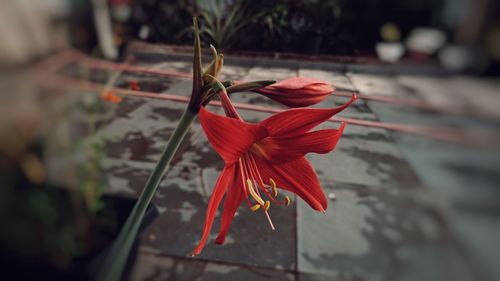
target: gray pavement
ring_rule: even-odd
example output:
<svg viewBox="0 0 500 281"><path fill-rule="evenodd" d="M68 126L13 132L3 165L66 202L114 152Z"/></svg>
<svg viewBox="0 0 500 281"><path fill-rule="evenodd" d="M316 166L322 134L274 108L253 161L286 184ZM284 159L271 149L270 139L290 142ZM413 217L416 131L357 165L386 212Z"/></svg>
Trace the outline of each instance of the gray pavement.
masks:
<svg viewBox="0 0 500 281"><path fill-rule="evenodd" d="M200 256L193 258L187 256L200 237L208 199L223 162L210 147L197 121L173 162L154 199L161 214L141 235L140 251L129 280L408 280L497 280L500 276L497 255L500 250L500 226L499 151L477 147L468 147L380 129L348 125L335 151L327 155L309 155L327 195L336 194L325 214L314 212L302 201L296 200L287 208L273 207L270 213L278 230L272 232L263 217L255 214L243 207L238 211L225 244L221 246L209 242ZM369 74L359 67L342 67L347 72L340 72L333 67L325 70L302 67L300 63L276 67L256 62L239 64L235 58L223 69L222 78L247 80L284 78L297 75L315 77L329 82L343 90L359 90L366 94L408 97L465 108L472 114L482 109L490 117L498 113L492 104L500 104L493 82L461 77L419 76L377 73L371 65ZM181 103L127 97L118 107L114 120L98 132L108 139L105 166L111 192L134 197L138 195L186 105ZM368 120L473 129L497 130L499 121L485 121L484 117L472 117L426 112L379 103L359 100L354 105L338 116ZM129 79L137 79L143 90L187 96L190 92L190 81L183 79L126 74L118 83L125 85ZM191 65L184 59L163 58L160 54L148 60L148 52L140 51L135 64L171 70L189 71ZM453 85L464 80L480 87L481 102L464 92L455 95ZM276 103L254 94L237 94L232 97L233 101L279 107ZM241 110L243 119L258 122L269 114ZM345 102L346 98L330 96L317 107L328 107ZM321 127L335 127L331 122ZM218 225L218 218L213 231L214 236Z"/></svg>

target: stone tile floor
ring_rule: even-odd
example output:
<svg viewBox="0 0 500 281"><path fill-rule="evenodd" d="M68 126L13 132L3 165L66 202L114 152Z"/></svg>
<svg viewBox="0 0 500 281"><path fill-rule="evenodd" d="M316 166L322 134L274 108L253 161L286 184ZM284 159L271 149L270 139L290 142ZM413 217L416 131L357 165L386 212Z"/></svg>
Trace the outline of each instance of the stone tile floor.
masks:
<svg viewBox="0 0 500 281"><path fill-rule="evenodd" d="M400 134L381 129L349 125L335 151L327 155L309 155L328 197L332 198L326 214L316 213L299 199L287 208L273 207L270 212L278 230L272 231L263 217L242 208L238 211L225 244L221 247L209 242L200 256L193 258L187 256L200 237L207 203L214 183L223 165L222 161L211 149L198 123L195 123L154 198L161 214L141 235L140 252L129 279L134 281L151 280L430 280L495 280L500 277L500 271L496 264L498 259L500 230L499 151L449 144L411 135ZM186 105L182 103L126 97L117 108L115 118L97 133L108 139L105 167L112 192L134 197L138 195ZM437 77L351 72L347 65L346 72L304 68L297 64L287 67L242 63L225 66L222 74L223 78L247 80L278 79L299 75L320 78L344 90L359 90L366 94L412 97L431 102L461 106L470 105L469 111L473 113L481 109L481 104L488 104L489 112L496 114L491 105L500 103L493 84L481 90L483 101L478 101L467 93L456 94L451 86L466 78L456 77ZM484 128L496 129L499 123L476 118L446 115L358 100L353 106L339 115L343 117L415 124L458 127L468 129L480 124ZM117 81L116 85L125 85L131 79L138 80L142 90L187 96L190 92L190 80L126 74ZM139 52L135 64L169 70L190 71L190 64L186 60ZM273 101L251 94L236 94L233 101L279 107ZM258 122L268 114L241 110L244 119ZM347 98L331 96L317 106L326 107L343 103ZM471 81L482 87L490 82ZM333 127L332 123L321 126ZM213 232L217 230L217 220Z"/></svg>

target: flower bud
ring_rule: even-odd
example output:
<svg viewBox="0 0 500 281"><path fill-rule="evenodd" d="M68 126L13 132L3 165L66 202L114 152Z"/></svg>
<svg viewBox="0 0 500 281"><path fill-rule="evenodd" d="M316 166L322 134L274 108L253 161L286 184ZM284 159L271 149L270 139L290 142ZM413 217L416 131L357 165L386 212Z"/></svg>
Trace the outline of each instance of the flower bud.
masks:
<svg viewBox="0 0 500 281"><path fill-rule="evenodd" d="M303 107L313 105L319 103L334 91L334 88L328 83L318 79L301 77L293 77L278 82L260 89L254 90L256 92L266 96L278 102L290 107Z"/></svg>

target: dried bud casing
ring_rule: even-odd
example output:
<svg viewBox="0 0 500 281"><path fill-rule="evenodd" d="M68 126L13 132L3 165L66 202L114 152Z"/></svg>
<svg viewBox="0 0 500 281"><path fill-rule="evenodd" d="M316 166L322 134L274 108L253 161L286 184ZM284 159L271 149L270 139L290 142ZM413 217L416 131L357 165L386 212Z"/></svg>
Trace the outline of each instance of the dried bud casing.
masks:
<svg viewBox="0 0 500 281"><path fill-rule="evenodd" d="M263 88L264 88L277 82L273 80L263 80L261 81L256 81L240 83L235 83L229 87L227 89L228 94L240 92L244 92L253 91Z"/></svg>

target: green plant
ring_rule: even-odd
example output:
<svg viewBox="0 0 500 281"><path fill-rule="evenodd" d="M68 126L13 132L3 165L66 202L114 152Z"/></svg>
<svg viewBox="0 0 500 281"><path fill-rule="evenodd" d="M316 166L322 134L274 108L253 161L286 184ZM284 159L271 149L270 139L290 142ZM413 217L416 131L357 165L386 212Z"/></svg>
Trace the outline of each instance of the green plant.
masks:
<svg viewBox="0 0 500 281"><path fill-rule="evenodd" d="M239 33L242 29L265 15L268 12L264 10L258 11L254 11L250 9L248 4L246 4L242 1L236 1L230 5L228 1L220 0L212 0L208 1L197 1L200 9L199 15L201 19L200 35L208 42L219 48L224 48L229 49L235 45L241 37Z"/></svg>
<svg viewBox="0 0 500 281"><path fill-rule="evenodd" d="M101 137L91 138L100 124L109 119L112 105L105 104L95 95L88 93L81 96L66 95L52 96L41 101L36 98L37 92L7 98L0 110L0 201L0 220L3 225L0 229L0 253L14 260L28 261L32 260L44 265L64 270L70 267L75 259L96 251L103 245L105 239L102 231L109 234L118 228L112 213L108 212L103 216L102 210L104 206L102 195L107 185L102 173L102 161L105 156L105 139Z"/></svg>

